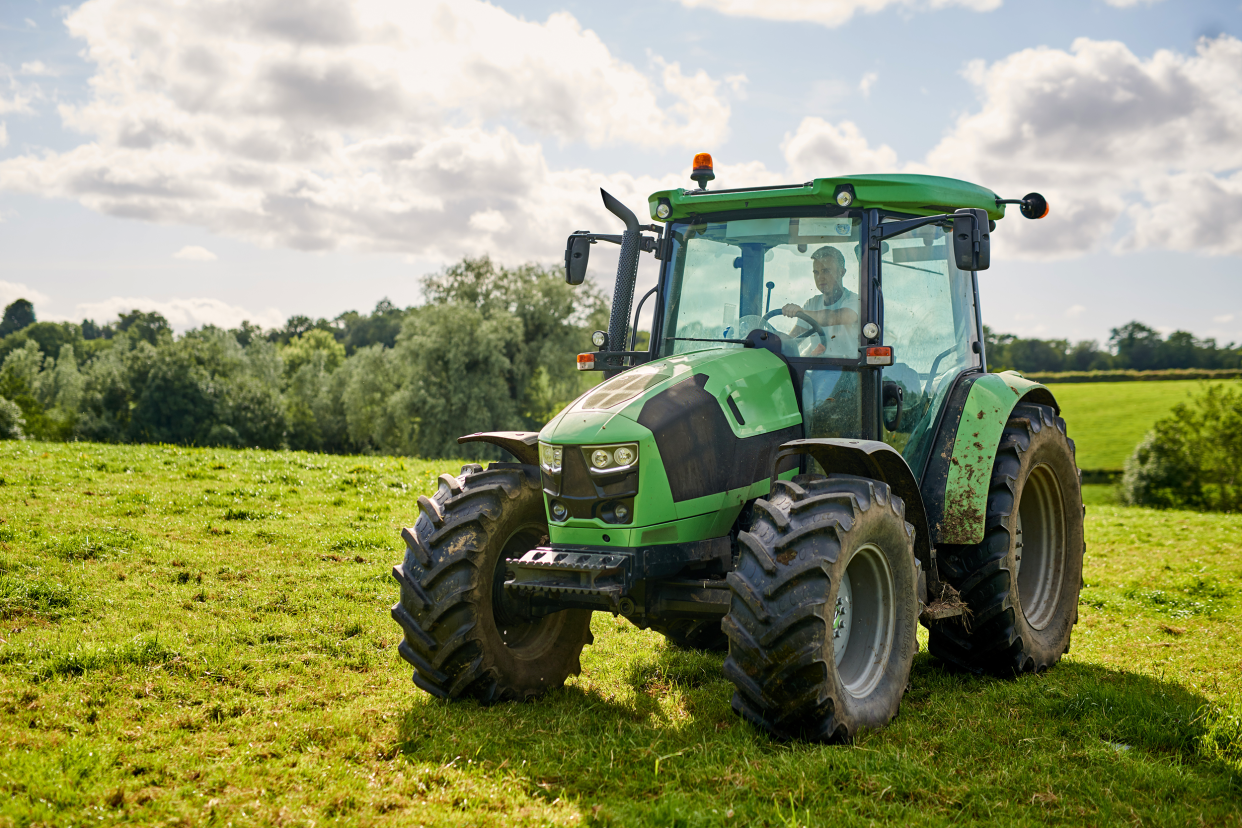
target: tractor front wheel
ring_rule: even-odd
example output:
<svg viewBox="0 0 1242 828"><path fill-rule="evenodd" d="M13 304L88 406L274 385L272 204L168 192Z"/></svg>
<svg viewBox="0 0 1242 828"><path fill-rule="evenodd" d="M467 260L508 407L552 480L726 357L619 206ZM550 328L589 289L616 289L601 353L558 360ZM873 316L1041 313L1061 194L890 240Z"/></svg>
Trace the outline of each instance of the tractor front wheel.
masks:
<svg viewBox="0 0 1242 828"><path fill-rule="evenodd" d="M1023 403L1013 409L999 445L990 482L983 541L976 545L939 548L940 576L957 589L970 610L963 622L955 618L932 622L928 650L941 660L970 671L1003 675L1047 669L1069 650L1072 629L1077 620L1084 547L1083 509L1073 444L1066 436L1065 423L1049 406Z"/></svg>
<svg viewBox="0 0 1242 828"><path fill-rule="evenodd" d="M405 634L398 653L414 668L413 681L418 687L439 698L474 697L486 703L534 697L562 685L568 675L580 673L579 653L591 639L589 610L565 610L533 618L523 604L504 590L505 559L519 557L547 540L547 524L537 468L514 463L493 463L485 472L477 465L464 466L461 476L442 475L436 495L417 499L421 513L414 527L403 532L408 546L403 562L392 569L402 591L391 613Z"/></svg>
<svg viewBox="0 0 1242 828"><path fill-rule="evenodd" d="M727 578L732 592L731 605L722 626L731 643L723 671L735 686L733 709L772 736L817 741L849 741L862 729L883 727L897 714L917 648L916 629L919 608L913 526L904 519L904 503L881 481L842 475L803 475L791 482L777 481L772 496L755 502L756 519L749 532L739 534L740 555L737 567Z"/></svg>

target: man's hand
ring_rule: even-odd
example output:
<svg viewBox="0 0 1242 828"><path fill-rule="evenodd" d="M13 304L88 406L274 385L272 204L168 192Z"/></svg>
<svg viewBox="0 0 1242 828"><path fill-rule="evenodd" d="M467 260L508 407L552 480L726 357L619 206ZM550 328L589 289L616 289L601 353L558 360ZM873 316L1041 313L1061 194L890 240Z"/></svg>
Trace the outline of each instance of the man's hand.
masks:
<svg viewBox="0 0 1242 828"><path fill-rule="evenodd" d="M796 317L802 310L801 306L800 306L795 303L788 303L783 306L782 311L783 315L787 317Z"/></svg>

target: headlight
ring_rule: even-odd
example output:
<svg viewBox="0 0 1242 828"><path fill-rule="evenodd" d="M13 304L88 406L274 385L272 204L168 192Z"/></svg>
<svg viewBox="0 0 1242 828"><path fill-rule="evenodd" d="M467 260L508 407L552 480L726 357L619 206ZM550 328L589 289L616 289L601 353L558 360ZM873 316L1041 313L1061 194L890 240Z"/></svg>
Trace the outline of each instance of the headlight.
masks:
<svg viewBox="0 0 1242 828"><path fill-rule="evenodd" d="M584 454L592 467L592 471L597 473L617 471L630 468L637 462L638 444L622 444L620 445L583 447Z"/></svg>
<svg viewBox="0 0 1242 828"><path fill-rule="evenodd" d="M541 464L551 472L555 473L559 473L562 467L563 449L561 446L555 446L540 442L539 447Z"/></svg>

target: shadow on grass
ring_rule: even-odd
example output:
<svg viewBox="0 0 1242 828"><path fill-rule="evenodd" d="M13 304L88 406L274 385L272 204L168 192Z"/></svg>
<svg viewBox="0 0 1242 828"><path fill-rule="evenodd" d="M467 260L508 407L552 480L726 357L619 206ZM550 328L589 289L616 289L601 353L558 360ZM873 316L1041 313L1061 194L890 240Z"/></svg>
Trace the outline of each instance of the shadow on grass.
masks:
<svg viewBox="0 0 1242 828"><path fill-rule="evenodd" d="M1242 792L1242 767L1229 759L1238 749L1227 713L1209 706L1205 698L1171 682L1101 666L1067 662L1044 674L1003 679L950 672L924 652L917 657L901 713L888 728L863 735L854 746L773 742L740 720L729 708L733 689L721 673L722 655L660 648L652 653L596 668L599 676L561 688L534 702L481 706L472 701L445 703L423 695L406 713L393 748L434 776L450 768L505 776L534 796L565 797L624 808L670 795L692 810L715 807L720 797L773 804L773 795L800 790L791 780L814 781L821 797L836 787L837 806L846 793L887 787L907 797L904 807L960 808L973 797L1017 790L1027 806L1046 790L1080 790L1087 801L1108 800L1139 809L1148 796L1164 801L1172 790L1210 802L1225 803Z"/></svg>

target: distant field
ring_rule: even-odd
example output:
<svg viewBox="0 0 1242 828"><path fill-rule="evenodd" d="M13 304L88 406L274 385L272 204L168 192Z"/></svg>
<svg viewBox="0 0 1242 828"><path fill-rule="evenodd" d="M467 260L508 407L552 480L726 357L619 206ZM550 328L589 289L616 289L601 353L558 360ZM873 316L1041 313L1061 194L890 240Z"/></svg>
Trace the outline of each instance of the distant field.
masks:
<svg viewBox="0 0 1242 828"><path fill-rule="evenodd" d="M1237 380L1210 381L1206 380L1152 382L1057 383L1049 386L1061 407L1071 437L1075 440L1079 468L1094 470L1120 470L1138 443L1155 422L1166 414L1179 402L1183 402L1209 382L1238 384Z"/></svg>
<svg viewBox="0 0 1242 828"><path fill-rule="evenodd" d="M414 687L396 651L399 631L387 613L398 592L389 573L402 551L396 532L416 515L415 499L458 463L276 452L0 442L0 821L0 825L347 825L836 826L878 824L966 826L1126 825L1242 825L1242 516L1160 512L1104 505L1088 506L1086 582L1071 653L1048 673L1004 680L956 674L920 652L898 719L850 747L774 743L734 716L720 656L672 649L658 636L597 612L581 675L542 700L527 704L440 703Z"/></svg>

